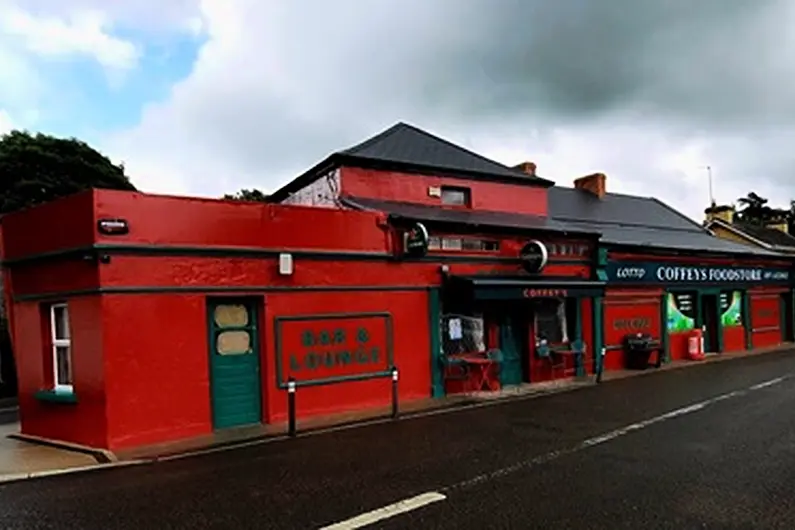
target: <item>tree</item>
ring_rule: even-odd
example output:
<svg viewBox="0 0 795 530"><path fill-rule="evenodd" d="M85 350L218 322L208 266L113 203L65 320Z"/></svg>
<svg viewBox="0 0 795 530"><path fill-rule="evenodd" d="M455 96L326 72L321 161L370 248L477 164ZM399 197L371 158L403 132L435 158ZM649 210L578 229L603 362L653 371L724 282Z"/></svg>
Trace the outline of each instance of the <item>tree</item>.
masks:
<svg viewBox="0 0 795 530"><path fill-rule="evenodd" d="M23 131L13 131L0 137L0 214L7 213L91 188L117 189L135 191L135 187L125 175L123 166L114 164L106 157L85 143L74 138L64 139L42 134L33 135ZM15 392L13 358L5 311L0 314L0 395Z"/></svg>
<svg viewBox="0 0 795 530"><path fill-rule="evenodd" d="M251 189L242 189L234 194L225 194L222 199L228 200L232 200L256 202L267 202L268 196L258 189L253 188Z"/></svg>
<svg viewBox="0 0 795 530"><path fill-rule="evenodd" d="M754 192L750 192L747 196L738 199L738 203L742 205L742 209L737 212L737 220L748 224L763 225L775 218L779 212L767 205L768 201L765 197L764 199Z"/></svg>
<svg viewBox="0 0 795 530"><path fill-rule="evenodd" d="M34 135L24 131L13 131L0 138L0 213L6 213L91 188L117 189L135 191L136 189L125 174L123 166L114 164L106 157L85 143L74 138L65 139L39 133Z"/></svg>

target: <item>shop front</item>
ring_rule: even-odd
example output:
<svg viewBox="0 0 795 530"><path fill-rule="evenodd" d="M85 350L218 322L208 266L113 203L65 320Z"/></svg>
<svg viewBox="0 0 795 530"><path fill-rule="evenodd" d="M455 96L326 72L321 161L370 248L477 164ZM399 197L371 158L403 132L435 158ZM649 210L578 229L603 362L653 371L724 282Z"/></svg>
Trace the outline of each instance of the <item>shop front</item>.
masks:
<svg viewBox="0 0 795 530"><path fill-rule="evenodd" d="M656 261L609 261L603 269L608 286L605 302L605 334L607 350L620 350L619 343L626 333L643 332L657 336L663 348L663 355L670 360L688 359L689 338L699 329L703 337L703 350L706 355L777 345L792 340L792 318L793 296L790 268L786 262L733 261L725 262L705 260L698 264L660 258ZM620 362L614 354L605 368L617 368Z"/></svg>
<svg viewBox="0 0 795 530"><path fill-rule="evenodd" d="M546 277L528 275L494 275L450 276L442 286L442 337L438 367L443 373L445 393L476 390L495 390L499 388L591 373L593 369L593 335L592 298L603 295L604 283L573 277ZM475 377L475 388L472 388L472 371L479 372L485 362L478 359L483 357L492 361L487 368L493 370L484 377Z"/></svg>

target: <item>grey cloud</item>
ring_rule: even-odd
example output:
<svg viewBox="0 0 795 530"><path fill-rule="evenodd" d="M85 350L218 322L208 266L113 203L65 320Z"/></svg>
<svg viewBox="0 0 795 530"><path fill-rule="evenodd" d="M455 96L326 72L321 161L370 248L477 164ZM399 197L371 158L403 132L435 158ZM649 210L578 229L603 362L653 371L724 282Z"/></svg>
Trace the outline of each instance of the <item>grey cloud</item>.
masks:
<svg viewBox="0 0 795 530"><path fill-rule="evenodd" d="M214 39L201 54L193 75L175 89L170 102L152 109L120 149L167 161L168 168L182 168L194 193L214 187L220 171L239 186L275 187L336 149L350 145L402 118L470 146L480 138L518 138L527 143L527 158L546 150L556 129L585 128L607 154L594 163L636 192L666 195L673 204L689 201L688 212L699 211L707 196L692 199L695 184L661 185L682 175L654 170L646 165L656 146L643 145L643 132L660 131L673 145L709 138L708 160L725 180L744 190L756 180L793 190L786 165L793 163L787 141L781 140L795 130L795 97L790 89L795 79L795 47L787 32L794 11L789 2L769 0L434 0L379 1L342 0L332 3L298 0L276 7L260 0L230 0L228 11L243 25L238 28L210 27ZM622 135L623 146L609 145L596 126L637 127L638 138ZM550 175L564 183L573 175Z"/></svg>
<svg viewBox="0 0 795 530"><path fill-rule="evenodd" d="M772 1L712 0L689 1L619 0L596 2L585 0L506 0L501 2L472 1L445 20L445 31L440 33L438 46L421 62L425 81L422 93L432 105L452 114L483 115L531 114L549 119L583 121L618 110L632 110L635 116L668 120L672 118L692 123L705 120L718 126L750 120L781 120L781 111L794 110L795 100L786 86L795 74L794 50L784 37L790 25L785 3Z"/></svg>

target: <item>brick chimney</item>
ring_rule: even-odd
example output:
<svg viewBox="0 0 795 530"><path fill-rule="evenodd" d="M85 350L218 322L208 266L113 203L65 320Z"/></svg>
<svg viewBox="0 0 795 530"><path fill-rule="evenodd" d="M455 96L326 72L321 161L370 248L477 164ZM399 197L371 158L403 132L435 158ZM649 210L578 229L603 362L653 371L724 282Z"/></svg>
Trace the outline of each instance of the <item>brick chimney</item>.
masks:
<svg viewBox="0 0 795 530"><path fill-rule="evenodd" d="M768 228L778 230L782 232L787 234L789 233L788 228L788 224L786 220L778 219L767 223L766 226Z"/></svg>
<svg viewBox="0 0 795 530"><path fill-rule="evenodd" d="M715 219L718 219L726 223L731 224L733 223L735 214L735 207L732 205L716 205L714 204L705 210L705 224Z"/></svg>
<svg viewBox="0 0 795 530"><path fill-rule="evenodd" d="M514 166L513 170L514 168L530 176L536 177L536 171L537 167L535 163L526 161Z"/></svg>
<svg viewBox="0 0 795 530"><path fill-rule="evenodd" d="M602 199L606 193L606 175L602 173L596 173L575 179L574 186L577 189L583 190L593 194L600 199Z"/></svg>

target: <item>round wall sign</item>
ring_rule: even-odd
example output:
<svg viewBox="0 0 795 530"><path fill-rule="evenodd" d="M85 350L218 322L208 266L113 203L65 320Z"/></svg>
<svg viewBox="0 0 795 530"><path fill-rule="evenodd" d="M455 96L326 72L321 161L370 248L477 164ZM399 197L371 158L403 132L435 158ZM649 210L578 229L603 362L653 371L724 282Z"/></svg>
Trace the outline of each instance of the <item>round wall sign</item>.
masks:
<svg viewBox="0 0 795 530"><path fill-rule="evenodd" d="M541 242L537 240L532 240L522 247L519 257L522 263L522 267L528 272L534 274L541 272L546 265L548 260L548 252L546 246Z"/></svg>
<svg viewBox="0 0 795 530"><path fill-rule="evenodd" d="M406 233L405 246L405 253L412 256L422 256L426 254L429 246L429 233L425 226L421 223L417 223Z"/></svg>

